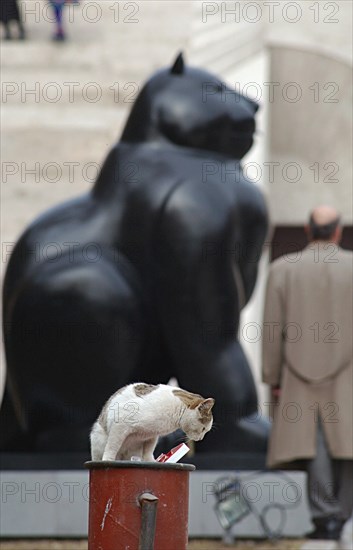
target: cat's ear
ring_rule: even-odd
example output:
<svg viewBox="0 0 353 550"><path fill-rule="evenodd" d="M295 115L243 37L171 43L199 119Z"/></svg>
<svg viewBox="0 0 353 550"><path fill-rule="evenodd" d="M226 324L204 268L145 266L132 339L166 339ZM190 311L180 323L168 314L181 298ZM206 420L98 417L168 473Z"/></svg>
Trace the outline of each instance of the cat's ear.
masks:
<svg viewBox="0 0 353 550"><path fill-rule="evenodd" d="M177 57L170 71L172 75L173 74L179 75L181 74L185 71L184 70L185 65L183 56L182 52L180 52Z"/></svg>
<svg viewBox="0 0 353 550"><path fill-rule="evenodd" d="M204 400L199 404L198 408L201 413L206 413L210 412L215 403L215 400L212 398L208 398Z"/></svg>

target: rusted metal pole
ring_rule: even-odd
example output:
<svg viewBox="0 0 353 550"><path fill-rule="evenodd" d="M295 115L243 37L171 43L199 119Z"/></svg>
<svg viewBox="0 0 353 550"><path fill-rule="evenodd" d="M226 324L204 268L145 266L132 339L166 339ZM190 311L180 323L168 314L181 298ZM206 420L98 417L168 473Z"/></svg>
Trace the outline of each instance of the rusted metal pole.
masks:
<svg viewBox="0 0 353 550"><path fill-rule="evenodd" d="M154 494L150 493L144 493L139 496L139 502L141 506L142 511L141 522L141 529L140 534L139 545L138 550L154 550L154 545L156 526L157 511L158 499Z"/></svg>

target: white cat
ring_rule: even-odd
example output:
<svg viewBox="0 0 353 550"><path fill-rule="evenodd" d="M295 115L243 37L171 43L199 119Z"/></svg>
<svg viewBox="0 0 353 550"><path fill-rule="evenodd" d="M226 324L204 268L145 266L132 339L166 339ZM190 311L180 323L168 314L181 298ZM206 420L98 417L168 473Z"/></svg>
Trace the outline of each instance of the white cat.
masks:
<svg viewBox="0 0 353 550"><path fill-rule="evenodd" d="M213 419L211 410L214 404L214 398L205 399L201 396L175 387L161 384L153 385L142 383L136 383L123 387L111 396L104 406L100 415L93 426L90 436L91 444L91 455L93 461L105 460L130 460L132 456L136 456L145 461L154 461L153 453L159 436L166 435L178 429L182 429L190 440L200 441L212 427Z"/></svg>

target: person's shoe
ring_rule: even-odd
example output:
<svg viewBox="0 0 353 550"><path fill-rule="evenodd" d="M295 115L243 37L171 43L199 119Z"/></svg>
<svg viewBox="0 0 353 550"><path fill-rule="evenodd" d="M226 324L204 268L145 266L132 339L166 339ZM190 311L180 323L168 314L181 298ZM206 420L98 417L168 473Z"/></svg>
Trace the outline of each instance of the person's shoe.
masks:
<svg viewBox="0 0 353 550"><path fill-rule="evenodd" d="M336 541L340 539L342 528L344 522L336 518L328 518L327 520L313 521L316 526L315 530L308 535L307 538L313 540L334 540Z"/></svg>
<svg viewBox="0 0 353 550"><path fill-rule="evenodd" d="M65 41L66 38L64 33L63 31L59 31L53 36L53 40L56 41Z"/></svg>

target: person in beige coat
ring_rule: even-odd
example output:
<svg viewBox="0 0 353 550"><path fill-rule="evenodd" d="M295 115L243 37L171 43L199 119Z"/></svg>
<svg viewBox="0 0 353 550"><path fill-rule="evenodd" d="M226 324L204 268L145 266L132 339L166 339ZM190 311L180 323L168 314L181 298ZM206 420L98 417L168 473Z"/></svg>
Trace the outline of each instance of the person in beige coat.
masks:
<svg viewBox="0 0 353 550"><path fill-rule="evenodd" d="M267 464L271 468L293 468L304 467L308 474L308 493L313 523L316 527L310 538L338 539L343 523L351 516L353 505L353 419L353 346L352 304L353 300L353 253L340 248L341 228L338 212L331 207L321 206L313 210L306 230L309 242L304 250L278 259L271 264L268 278L265 303L263 333L263 381L271 386L273 424L270 436Z"/></svg>

